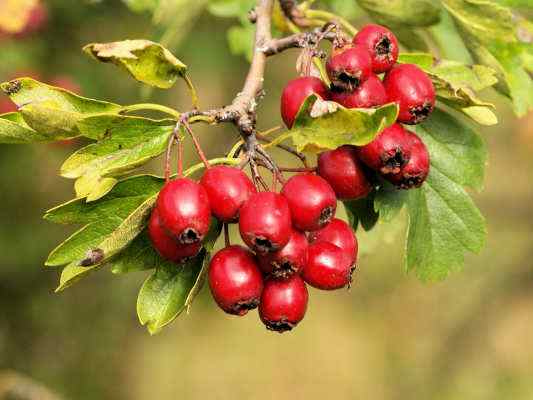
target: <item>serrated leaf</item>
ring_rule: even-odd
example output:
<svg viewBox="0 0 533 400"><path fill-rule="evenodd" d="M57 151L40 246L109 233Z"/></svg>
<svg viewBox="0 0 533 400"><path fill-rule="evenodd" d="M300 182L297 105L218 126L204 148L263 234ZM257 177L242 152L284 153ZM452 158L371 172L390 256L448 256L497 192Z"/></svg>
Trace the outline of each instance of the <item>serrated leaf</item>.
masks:
<svg viewBox="0 0 533 400"><path fill-rule="evenodd" d="M379 23L387 25L426 27L438 23L441 9L438 2L431 0L357 0L358 5L362 7L371 17Z"/></svg>
<svg viewBox="0 0 533 400"><path fill-rule="evenodd" d="M125 40L125 41L106 43L95 43L85 46L83 50L97 60L103 62L112 63L126 70L133 77L139 81L158 88L168 89L174 85L178 77L185 77L187 66L180 61L169 51L161 45L147 40Z"/></svg>
<svg viewBox="0 0 533 400"><path fill-rule="evenodd" d="M123 220L117 217L102 221L91 223L81 231L83 237L75 235L61 245L52 253L47 261L47 265L55 265L59 262L63 263L69 259L73 260L63 269L60 279L60 283L56 291L61 291L68 287L87 274L100 268L115 255L125 248L142 232L145 227L152 208L156 200L155 195L146 200ZM80 256L83 246L87 246L84 254ZM76 246L72 247L73 242Z"/></svg>
<svg viewBox="0 0 533 400"><path fill-rule="evenodd" d="M372 141L381 131L395 122L397 117L398 109L397 104L388 104L375 109L347 109L336 103L322 100L312 93L304 102L295 121L294 127L288 133L299 151L312 151L316 152L326 149L334 149L344 144L359 145L364 145Z"/></svg>
<svg viewBox="0 0 533 400"><path fill-rule="evenodd" d="M384 181L376 192L374 200L374 209L377 214L379 214L379 221L387 223L395 219L404 207L407 201L408 192L404 190L399 190L391 184Z"/></svg>
<svg viewBox="0 0 533 400"><path fill-rule="evenodd" d="M486 234L486 229L484 219L472 200L461 186L433 167L425 184L421 188L410 192L408 200L409 222L406 251L406 266L408 271L412 271L423 281L433 281L443 279L452 272L461 269L464 262L464 253L469 252L478 253L484 245Z"/></svg>
<svg viewBox="0 0 533 400"><path fill-rule="evenodd" d="M159 332L167 325L173 321L186 307L185 302L201 271L203 265L204 251L201 255L181 266L172 263L168 263L154 271L144 283L139 293L137 304L137 313L141 324L146 326L150 334L155 334Z"/></svg>
<svg viewBox="0 0 533 400"><path fill-rule="evenodd" d="M102 132L106 135L101 141L87 146L72 154L64 163L61 168L61 175L65 177L78 180L75 186L77 197L87 197L89 201L96 200L108 192L117 181L108 178L124 175L164 152L168 141L172 133L175 121L169 120L156 121L138 117L129 117L113 115L101 115L85 118L78 124L80 131L92 136Z"/></svg>
<svg viewBox="0 0 533 400"><path fill-rule="evenodd" d="M371 192L366 198L343 202L348 217L348 221L355 231L360 226L366 231L370 231L376 224L379 218L379 216L374 207L374 202L375 192Z"/></svg>
<svg viewBox="0 0 533 400"><path fill-rule="evenodd" d="M15 113L11 113L0 115L0 143L11 144L23 144L39 142L46 142L52 140L48 137L40 134L27 125L20 113L16 112Z"/></svg>

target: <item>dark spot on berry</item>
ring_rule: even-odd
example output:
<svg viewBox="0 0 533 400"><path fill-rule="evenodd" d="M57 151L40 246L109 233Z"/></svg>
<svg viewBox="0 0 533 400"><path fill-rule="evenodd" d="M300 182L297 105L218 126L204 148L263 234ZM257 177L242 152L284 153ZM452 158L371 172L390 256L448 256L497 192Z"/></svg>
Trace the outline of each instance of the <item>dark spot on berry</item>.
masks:
<svg viewBox="0 0 533 400"><path fill-rule="evenodd" d="M414 107L410 110L410 114L412 115L414 119L412 123L414 124L418 124L426 120L432 112L433 110L433 105L429 102L425 102L422 106Z"/></svg>
<svg viewBox="0 0 533 400"><path fill-rule="evenodd" d="M320 226L324 226L330 222L334 215L334 208L330 206L328 206L322 210L321 215L320 213L319 224Z"/></svg>
<svg viewBox="0 0 533 400"><path fill-rule="evenodd" d="M186 228L180 236L179 238L179 242L183 244L192 244L197 242L201 240L202 238L195 229L191 228Z"/></svg>
<svg viewBox="0 0 533 400"><path fill-rule="evenodd" d="M356 74L350 74L344 71L336 75L332 80L332 84L333 90L343 92L341 91L346 91L350 92L358 88L361 82L361 73L359 72Z"/></svg>
<svg viewBox="0 0 533 400"><path fill-rule="evenodd" d="M383 166L380 171L383 174L394 174L399 173L401 168L409 161L405 156L404 153L400 147L396 147L392 152L388 152L381 155L381 158Z"/></svg>
<svg viewBox="0 0 533 400"><path fill-rule="evenodd" d="M388 36L384 35L378 42L375 47L376 53L377 56L384 59L392 59L391 44L392 44Z"/></svg>
<svg viewBox="0 0 533 400"><path fill-rule="evenodd" d="M354 280L353 275L357 269L357 265L355 263L351 268L349 272L349 280L347 288L350 289L352 287L353 281Z"/></svg>
<svg viewBox="0 0 533 400"><path fill-rule="evenodd" d="M261 253L266 253L273 252L277 250L277 246L276 246L268 239L261 236L257 236L259 237L255 237L252 241L254 246L260 254Z"/></svg>
<svg viewBox="0 0 533 400"><path fill-rule="evenodd" d="M22 83L18 80L14 80L12 81L11 81L6 84L5 85L3 89L6 94L10 96L19 92L22 87Z"/></svg>
<svg viewBox="0 0 533 400"><path fill-rule="evenodd" d="M272 272L272 276L279 279L286 279L290 277L295 274L297 270L292 263L286 260L285 260L280 263L281 262L273 262L272 264L273 268Z"/></svg>
<svg viewBox="0 0 533 400"><path fill-rule="evenodd" d="M404 176L399 184L399 188L402 189L408 190L409 189L416 188L420 187L423 183L425 179L425 175L421 173L419 174L412 175L408 174L404 174L406 175Z"/></svg>
<svg viewBox="0 0 533 400"><path fill-rule="evenodd" d="M233 305L230 310L233 315L237 315L242 316L248 313L248 311L252 310L258 307L259 303L260 302L258 298L248 300L244 301L240 301Z"/></svg>
<svg viewBox="0 0 533 400"><path fill-rule="evenodd" d="M266 328L269 330L275 331L279 333L284 333L284 332L292 330L295 326L296 325L290 322L285 318L283 318L279 321L266 321L265 324Z"/></svg>

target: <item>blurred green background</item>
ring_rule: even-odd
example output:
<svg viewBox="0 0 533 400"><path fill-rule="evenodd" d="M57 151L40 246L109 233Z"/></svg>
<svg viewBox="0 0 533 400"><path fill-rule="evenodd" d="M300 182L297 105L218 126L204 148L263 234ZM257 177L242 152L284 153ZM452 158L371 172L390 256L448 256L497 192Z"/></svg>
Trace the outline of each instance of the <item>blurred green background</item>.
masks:
<svg viewBox="0 0 533 400"><path fill-rule="evenodd" d="M0 400L5 370L16 371L39 382L66 399L292 399L417 399L448 400L533 399L533 222L533 156L533 114L518 121L507 104L494 94L488 93L499 107L500 126L481 129L491 151L484 193L473 195L489 224L488 244L480 256L467 256L465 269L441 283L424 285L403 271L403 222L379 226L377 234L358 236L363 253L355 286L349 291L322 293L312 289L308 313L301 325L291 333L280 335L267 331L253 312L241 320L221 313L205 289L190 312L153 338L137 322L135 307L137 293L146 273L115 276L105 269L58 295L53 294L59 271L41 267L49 251L72 231L41 220L44 210L73 197L72 182L56 176L62 161L79 143L32 146L0 146ZM47 0L50 17L46 29L20 40L0 39L0 80L35 73L48 82L58 76L69 76L86 96L126 104L145 100L138 84L113 66L100 65L81 54L80 48L87 43L154 36L149 15L134 15L119 1L87 1ZM248 66L244 59L230 55L225 34L230 22L202 14L181 47L172 49L189 67L204 107L226 105L239 90ZM281 124L277 102L284 83L294 74L295 51L269 60L265 97L260 109L260 126L265 129ZM238 136L229 126L197 130L210 158L226 152ZM185 110L190 105L184 85L167 92L154 91L150 100ZM160 161L152 163L152 171L160 171ZM188 152L187 162L196 162L194 154Z"/></svg>

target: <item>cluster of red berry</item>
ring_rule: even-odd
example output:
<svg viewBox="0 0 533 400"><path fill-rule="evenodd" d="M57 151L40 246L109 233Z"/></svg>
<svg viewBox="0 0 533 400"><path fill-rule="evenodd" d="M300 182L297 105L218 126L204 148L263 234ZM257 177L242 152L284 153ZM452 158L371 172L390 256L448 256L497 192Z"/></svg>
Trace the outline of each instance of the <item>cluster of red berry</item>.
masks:
<svg viewBox="0 0 533 400"><path fill-rule="evenodd" d="M243 242L248 246L229 245L215 254L210 263L208 277L211 292L217 304L227 313L241 316L258 307L260 318L268 329L283 332L294 328L304 318L308 301L307 284L322 290L336 290L350 285L357 260L358 242L354 232L348 224L335 217L338 199L351 200L366 197L376 184L370 176L371 170L402 188L417 186L423 182L429 170L429 157L425 146L415 134L406 130L398 123L385 130L371 143L363 147L345 146L319 154L317 173L298 173L285 182L280 193L272 191L259 192L245 173L237 168L226 166L208 167L199 183L184 177L167 182L160 192L149 222L149 234L153 244L163 258L179 263L197 255L209 230L211 215L226 224L237 223ZM399 122L413 124L423 121L434 108L435 93L431 82L425 73L412 64L396 65L398 50L397 40L388 29L369 24L356 36L353 43L335 50L327 65L327 70L333 85L329 89L319 78L305 77L291 81L283 92L281 106L282 117L290 129L304 100L313 92L327 100L333 99L347 107L374 107L390 102L400 103ZM376 74L386 73L383 83Z"/></svg>
<svg viewBox="0 0 533 400"><path fill-rule="evenodd" d="M322 154L319 160L319 172L334 188L339 198L347 200L366 196L372 190L359 161L372 170L376 171L384 178L400 188L407 189L420 186L429 174L429 156L426 146L416 134L404 128L401 124L415 125L426 120L433 110L436 98L434 86L427 74L414 64L397 64L398 54L398 41L391 31L381 25L369 24L356 34L351 43L346 43L334 48L326 66L331 83L330 89L320 78L310 76L294 79L285 87L281 102L281 112L286 125L291 128L304 101L310 94L315 94L326 100L334 101L347 108L371 108L394 102L399 105L398 122L385 130L371 143L362 147L344 146L334 151ZM385 74L382 81L378 75ZM351 175L350 179L346 179L347 174Z"/></svg>

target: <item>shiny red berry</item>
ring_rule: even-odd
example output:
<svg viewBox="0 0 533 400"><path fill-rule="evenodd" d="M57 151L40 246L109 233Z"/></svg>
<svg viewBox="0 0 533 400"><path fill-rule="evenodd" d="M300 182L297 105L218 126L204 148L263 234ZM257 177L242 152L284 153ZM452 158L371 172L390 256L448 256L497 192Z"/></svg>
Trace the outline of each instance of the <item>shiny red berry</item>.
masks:
<svg viewBox="0 0 533 400"><path fill-rule="evenodd" d="M357 148L357 154L359 159L370 168L383 174L387 174L398 173L403 166L407 163L411 155L410 151L411 145L408 133L400 124L395 124L385 129L370 143L364 146Z"/></svg>
<svg viewBox="0 0 533 400"><path fill-rule="evenodd" d="M224 223L237 222L240 209L247 200L257 191L251 180L248 177L241 169L222 165L207 169L200 182L208 194L212 214Z"/></svg>
<svg viewBox="0 0 533 400"><path fill-rule="evenodd" d="M306 98L313 94L318 94L322 99L327 99L328 93L328 88L321 79L309 76L307 77L301 77L291 80L284 88L281 98L281 113L283 120L288 128L292 128L296 117L300 109Z"/></svg>
<svg viewBox="0 0 533 400"><path fill-rule="evenodd" d="M295 274L298 274L305 266L307 262L307 254L308 242L306 236L299 231L293 230L289 242L280 250L259 257L259 264L263 272L277 278L287 278Z"/></svg>
<svg viewBox="0 0 533 400"><path fill-rule="evenodd" d="M372 74L372 61L367 49L364 46L354 45L333 54L328 60L326 65L326 69L334 89L338 91L346 91L350 92L354 90Z"/></svg>
<svg viewBox="0 0 533 400"><path fill-rule="evenodd" d="M407 124L417 124L425 121L434 109L436 98L435 90L431 80L425 72L415 65L411 64L399 64L392 68L386 75L384 80L384 84L390 102L395 102L399 104L399 112L398 121Z"/></svg>
<svg viewBox="0 0 533 400"><path fill-rule="evenodd" d="M306 285L298 275L294 275L286 280L279 280L271 278L266 281L259 307L259 314L262 321L268 329L281 333L292 330L304 317L307 309L308 299L308 293Z"/></svg>
<svg viewBox="0 0 533 400"><path fill-rule="evenodd" d="M276 251L284 247L288 242L292 231L291 222L291 216L288 203L285 197L277 193L271 192L260 192L251 196L249 200L244 204L240 211L239 226L240 233L243 240L250 248L259 253L263 254Z"/></svg>
<svg viewBox="0 0 533 400"><path fill-rule="evenodd" d="M263 278L255 259L254 255L250 251L243 247L234 245L225 248L216 253L210 262L208 278L212 295L217 304L227 313L241 316L246 314L250 310L258 306L263 288Z"/></svg>
<svg viewBox="0 0 533 400"><path fill-rule="evenodd" d="M180 244L166 233L161 224L158 209L154 207L148 225L148 233L151 240L152 244L157 251L164 259L178 263L186 261L191 258L196 256L202 248L202 243L200 242L189 244Z"/></svg>
<svg viewBox="0 0 533 400"><path fill-rule="evenodd" d="M209 228L211 212L207 193L203 187L197 183L187 178L179 178L165 184L158 197L156 205L163 226L170 235L176 238L179 243L186 244L196 243L202 240L208 232Z"/></svg>
<svg viewBox="0 0 533 400"><path fill-rule="evenodd" d="M371 56L373 71L378 74L389 71L397 61L399 52L398 40L390 30L382 26L374 24L368 24L363 27L355 36L353 40L353 44L358 44L364 46L369 52Z"/></svg>
<svg viewBox="0 0 533 400"><path fill-rule="evenodd" d="M325 227L317 231L310 233L309 240L311 244L322 242L332 243L342 249L348 258L351 265L356 264L358 253L358 242L354 231L345 221L335 218Z"/></svg>
<svg viewBox="0 0 533 400"><path fill-rule="evenodd" d="M304 281L315 288L325 290L334 290L342 288L350 284L353 270L353 266L346 254L341 248L329 242L320 241L310 245L308 251L308 262L302 273Z"/></svg>
<svg viewBox="0 0 533 400"><path fill-rule="evenodd" d="M380 106L387 103L388 97L382 82L376 75L371 74L366 81L362 82L357 89L352 92L340 91L332 90L330 93L330 99L338 103L347 108L371 108Z"/></svg>
<svg viewBox="0 0 533 400"><path fill-rule="evenodd" d="M389 181L401 189L409 189L422 186L428 175L430 168L430 157L427 148L420 138L415 134L409 131L409 135L411 142L411 155L410 159L397 174L386 176Z"/></svg>
<svg viewBox="0 0 533 400"><path fill-rule="evenodd" d="M328 223L335 216L337 201L334 191L327 181L321 177L310 173L303 173L291 177L284 185L281 192L288 202L294 227L302 231L313 231L319 229Z"/></svg>
<svg viewBox="0 0 533 400"><path fill-rule="evenodd" d="M373 189L366 176L361 163L357 158L356 149L354 146L346 145L338 148L338 149L321 153L318 158L318 174L328 182L334 191L338 199L343 200L352 200L366 197Z"/></svg>

